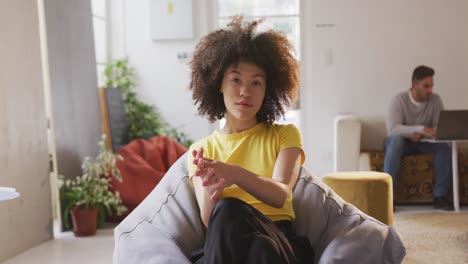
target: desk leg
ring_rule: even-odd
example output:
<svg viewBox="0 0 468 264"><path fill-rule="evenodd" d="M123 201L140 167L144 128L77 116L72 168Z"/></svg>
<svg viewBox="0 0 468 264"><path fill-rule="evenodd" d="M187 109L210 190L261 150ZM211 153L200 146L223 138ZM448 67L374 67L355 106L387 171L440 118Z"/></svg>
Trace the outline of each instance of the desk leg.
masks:
<svg viewBox="0 0 468 264"><path fill-rule="evenodd" d="M452 141L452 162L453 190L453 198L454 208L455 212L459 212L460 208L459 203L459 190L458 163L458 156L457 145L456 141Z"/></svg>

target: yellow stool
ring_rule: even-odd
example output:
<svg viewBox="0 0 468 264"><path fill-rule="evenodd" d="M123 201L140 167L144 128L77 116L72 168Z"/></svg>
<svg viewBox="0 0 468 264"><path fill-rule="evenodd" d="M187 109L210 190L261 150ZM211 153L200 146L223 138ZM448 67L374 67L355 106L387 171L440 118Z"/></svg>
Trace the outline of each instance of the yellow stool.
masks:
<svg viewBox="0 0 468 264"><path fill-rule="evenodd" d="M393 200L392 179L390 175L386 173L368 171L370 172L339 172L327 175L323 178L323 182L327 185L346 201L352 204L365 213L388 225L393 226Z"/></svg>

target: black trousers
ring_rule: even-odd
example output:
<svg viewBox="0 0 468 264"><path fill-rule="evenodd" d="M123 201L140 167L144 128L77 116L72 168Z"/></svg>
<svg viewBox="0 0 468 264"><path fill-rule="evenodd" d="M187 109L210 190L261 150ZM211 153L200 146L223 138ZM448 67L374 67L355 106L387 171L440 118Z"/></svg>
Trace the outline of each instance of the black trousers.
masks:
<svg viewBox="0 0 468 264"><path fill-rule="evenodd" d="M216 264L253 263L257 264L266 263L270 264L279 263L313 263L314 259L314 253L307 238L296 236L292 230L292 223L289 221L282 221L274 222L253 207L241 200L233 198L225 198L217 203L211 214L210 218L204 246L198 250L194 251L191 258L192 263L201 264Z"/></svg>

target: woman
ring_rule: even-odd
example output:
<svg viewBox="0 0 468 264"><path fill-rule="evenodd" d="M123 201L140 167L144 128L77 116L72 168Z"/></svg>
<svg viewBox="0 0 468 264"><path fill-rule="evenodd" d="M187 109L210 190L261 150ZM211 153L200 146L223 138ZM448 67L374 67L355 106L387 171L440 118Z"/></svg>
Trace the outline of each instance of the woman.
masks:
<svg viewBox="0 0 468 264"><path fill-rule="evenodd" d="M190 64L192 77L190 89L200 114L208 117L211 123L224 117L227 121L224 127L192 145L190 149L192 155L189 159L189 168L190 178L194 186L202 221L207 228L207 233L204 247L192 255L192 262L201 263L311 263L313 259L313 252L307 240L294 235L291 226L295 216L292 203L292 191L305 158L302 145L302 138L298 129L293 125L278 125L273 122L284 115L285 108L291 106L297 95L298 83L298 64L292 53L292 47L286 37L276 31L269 31L256 34L254 30L261 21L255 21L243 26L241 17L235 17L227 28L213 32L204 37L197 46L193 59Z"/></svg>

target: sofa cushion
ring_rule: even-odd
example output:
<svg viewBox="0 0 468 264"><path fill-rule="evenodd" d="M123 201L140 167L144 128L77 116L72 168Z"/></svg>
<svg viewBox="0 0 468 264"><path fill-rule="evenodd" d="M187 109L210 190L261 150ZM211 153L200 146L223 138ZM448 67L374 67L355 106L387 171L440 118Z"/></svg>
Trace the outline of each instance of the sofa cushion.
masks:
<svg viewBox="0 0 468 264"><path fill-rule="evenodd" d="M407 155L402 159L401 166L399 173L398 181L395 188L395 199L397 203L420 203L422 202L433 203L433 186L435 182L434 173L433 155L427 154L425 155ZM460 188L460 204L468 204L468 152L464 150L458 153L459 184ZM382 151L367 151L361 153L360 170L369 170L383 172L385 153ZM450 198L454 196L449 195Z"/></svg>

